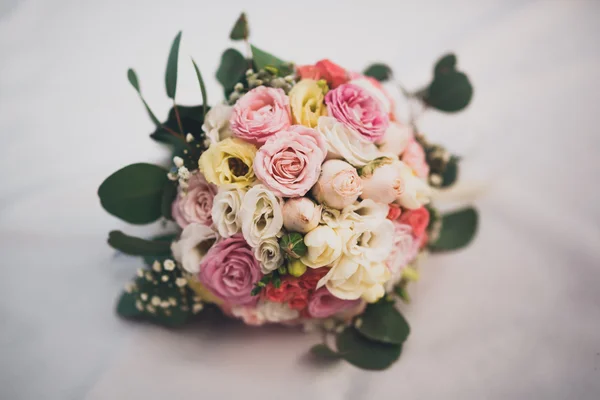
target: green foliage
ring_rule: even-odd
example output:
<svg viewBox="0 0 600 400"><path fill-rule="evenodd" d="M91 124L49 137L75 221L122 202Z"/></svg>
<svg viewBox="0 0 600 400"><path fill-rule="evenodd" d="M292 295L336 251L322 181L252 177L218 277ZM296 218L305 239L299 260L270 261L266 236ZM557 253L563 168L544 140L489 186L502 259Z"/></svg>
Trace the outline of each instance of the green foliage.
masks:
<svg viewBox="0 0 600 400"><path fill-rule="evenodd" d="M253 60L257 70L264 69L267 67L273 67L280 71L280 75L285 75L291 72L289 66L290 64L267 52L260 49L253 45L251 45Z"/></svg>
<svg viewBox="0 0 600 400"><path fill-rule="evenodd" d="M293 259L297 259L303 256L307 253L308 249L304 242L304 237L302 234L295 232L285 234L280 240L279 243L280 247L285 255L289 258Z"/></svg>
<svg viewBox="0 0 600 400"><path fill-rule="evenodd" d="M230 48L223 53L219 67L216 74L216 78L223 87L227 96L232 91L235 84L241 81L245 76L245 72L249 67L249 63L240 52L234 49Z"/></svg>
<svg viewBox="0 0 600 400"><path fill-rule="evenodd" d="M410 332L410 327L405 319L395 307L393 302L384 299L374 304L369 304L363 314L358 317L355 326L359 333L369 339L384 343L395 344L402 344L407 338Z"/></svg>
<svg viewBox="0 0 600 400"><path fill-rule="evenodd" d="M167 171L160 167L145 163L137 163L125 167L110 175L101 185L97 191L102 205L107 212L132 224L144 224L152 222L161 217L162 192L167 181Z"/></svg>
<svg viewBox="0 0 600 400"><path fill-rule="evenodd" d="M391 68L385 64L380 63L376 63L369 66L363 73L364 75L372 77L381 82L387 81L391 78L393 74Z"/></svg>
<svg viewBox="0 0 600 400"><path fill-rule="evenodd" d="M151 255L158 256L169 255L171 252L170 247L171 243L170 241L156 240L147 240L127 235L120 231L114 231L109 232L108 244L112 247L126 254L133 255Z"/></svg>
<svg viewBox="0 0 600 400"><path fill-rule="evenodd" d="M336 337L336 344L339 355L345 360L357 367L368 370L382 370L387 368L393 364L400 356L402 345L396 344L388 344L371 340L362 335L354 327L348 327Z"/></svg>
<svg viewBox="0 0 600 400"><path fill-rule="evenodd" d="M434 68L434 76L438 76L450 73L451 72L456 69L457 57L451 53L446 55L439 59Z"/></svg>
<svg viewBox="0 0 600 400"><path fill-rule="evenodd" d="M230 33L230 40L248 40L249 34L249 27L247 19L245 13L241 13L236 22Z"/></svg>
<svg viewBox="0 0 600 400"><path fill-rule="evenodd" d="M196 73L200 88L202 97L203 111L203 119L205 118L207 111L208 106L206 88L200 71L196 63L192 57L192 62Z"/></svg>
<svg viewBox="0 0 600 400"><path fill-rule="evenodd" d="M340 358L340 355L328 347L327 345L323 344L318 344L313 346L310 350L311 353L317 357L321 359L324 359L335 360Z"/></svg>
<svg viewBox="0 0 600 400"><path fill-rule="evenodd" d="M417 93L417 96L421 98L426 104L441 111L450 112L455 112L464 109L469 103L473 94L473 88L466 74L456 69L456 57L452 54L448 54L441 58L436 64L434 70L434 78L427 88Z"/></svg>
<svg viewBox="0 0 600 400"><path fill-rule="evenodd" d="M165 78L165 85L168 98L175 99L177 84L178 67L179 49L181 38L182 32L180 31L176 36L172 44L169 55L166 69Z"/></svg>
<svg viewBox="0 0 600 400"><path fill-rule="evenodd" d="M458 166L459 159L458 157L452 156L446 165L444 171L442 175L442 182L441 187L443 188L448 187L452 185L457 181L459 172L459 164Z"/></svg>
<svg viewBox="0 0 600 400"><path fill-rule="evenodd" d="M432 252L441 252L445 251L456 250L466 246L472 241L476 233L478 225L478 212L473 208L469 207L452 213L442 215L442 228L438 240L434 243L429 244L429 247Z"/></svg>
<svg viewBox="0 0 600 400"><path fill-rule="evenodd" d="M165 185L162 195L161 202L161 212L163 217L170 220L173 220L172 213L172 205L177 195L177 183L174 181L168 181Z"/></svg>
<svg viewBox="0 0 600 400"><path fill-rule="evenodd" d="M149 116L153 122L156 126L160 126L160 122L152 111L147 103L141 94L141 90L138 78L136 72L130 68L127 72L127 76L130 83L135 90L142 101L147 112Z"/></svg>

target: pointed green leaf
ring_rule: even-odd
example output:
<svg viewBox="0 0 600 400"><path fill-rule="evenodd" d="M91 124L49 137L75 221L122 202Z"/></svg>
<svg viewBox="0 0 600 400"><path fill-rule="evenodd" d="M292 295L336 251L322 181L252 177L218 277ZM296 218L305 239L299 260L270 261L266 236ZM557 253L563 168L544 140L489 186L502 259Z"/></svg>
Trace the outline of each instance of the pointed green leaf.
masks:
<svg viewBox="0 0 600 400"><path fill-rule="evenodd" d="M249 36L249 28L247 19L245 13L241 13L234 26L230 34L230 40L247 40Z"/></svg>
<svg viewBox="0 0 600 400"><path fill-rule="evenodd" d="M459 167L458 163L459 159L458 157L452 156L448 162L444 171L442 175L442 182L441 187L444 188L448 187L454 184L458 178Z"/></svg>
<svg viewBox="0 0 600 400"><path fill-rule="evenodd" d="M205 85L202 76L198 67L196 63L192 57L192 62L196 73L200 88L202 97L203 111L203 120L205 116L206 116L208 104L207 99L207 95Z"/></svg>
<svg viewBox="0 0 600 400"><path fill-rule="evenodd" d="M168 59L165 77L165 81L167 96L172 99L174 99L176 94L178 67L179 48L182 32L180 31L175 38L172 45Z"/></svg>
<svg viewBox="0 0 600 400"><path fill-rule="evenodd" d="M236 83L243 79L245 75L245 72L248 68L248 63L240 52L232 48L225 50L221 58L221 62L216 74L217 79L226 91L231 91Z"/></svg>
<svg viewBox="0 0 600 400"><path fill-rule="evenodd" d="M161 204L162 216L170 220L173 220L172 211L172 205L177 195L177 187L178 187L176 182L168 181L165 185L162 196Z"/></svg>
<svg viewBox="0 0 600 400"><path fill-rule="evenodd" d="M476 234L478 223L478 215L476 210L472 208L468 208L448 214L442 215L442 226L439 238L436 242L429 245L431 252L441 252L459 249L468 245L472 240Z"/></svg>
<svg viewBox="0 0 600 400"><path fill-rule="evenodd" d="M263 69L268 66L271 66L279 69L287 67L288 63L278 58L267 52L260 49L253 45L251 45L253 60L255 64L257 69Z"/></svg>
<svg viewBox="0 0 600 400"><path fill-rule="evenodd" d="M137 92L144 105L149 116L153 122L156 126L160 126L160 122L152 111L142 95L137 75L134 70L130 68L127 72L127 76L130 83L134 88Z"/></svg>
<svg viewBox="0 0 600 400"><path fill-rule="evenodd" d="M168 180L166 170L155 165L144 163L139 163L127 166L110 175L99 187L98 194L102 205L106 211L115 216L133 224L145 224L157 220L161 215L162 194L165 184Z"/></svg>
<svg viewBox="0 0 600 400"><path fill-rule="evenodd" d="M378 81L383 82L388 80L393 76L392 71L390 67L384 64L380 63L376 63L369 66L363 73L364 75L372 77Z"/></svg>
<svg viewBox="0 0 600 400"><path fill-rule="evenodd" d="M171 253L170 247L171 243L170 241L156 240L147 240L127 235L120 231L115 230L109 233L108 244L112 247L126 254L133 255L149 255L158 256L167 255Z"/></svg>
<svg viewBox="0 0 600 400"><path fill-rule="evenodd" d="M329 348L327 345L323 344L318 344L311 347L310 351L311 353L319 358L332 360L340 358L339 354Z"/></svg>
<svg viewBox="0 0 600 400"><path fill-rule="evenodd" d="M384 370L393 364L399 357L403 346L394 344L387 344L370 340L366 338L353 328L347 328L337 336L336 345L340 356L347 361L357 367L368 370Z"/></svg>
<svg viewBox="0 0 600 400"><path fill-rule="evenodd" d="M410 332L410 328L407 322L397 309L395 308L394 303L386 300L382 300L374 304L369 304L363 314L357 318L355 326L359 333L369 339L384 343L395 344L402 344L407 338Z"/></svg>
<svg viewBox="0 0 600 400"><path fill-rule="evenodd" d="M457 59L455 55L451 53L449 53L438 60L434 68L434 75L436 76L445 74L456 70Z"/></svg>
<svg viewBox="0 0 600 400"><path fill-rule="evenodd" d="M135 295L131 293L123 292L117 304L117 313L121 316L128 319L140 317L142 315L142 311L138 310L136 307L136 299L137 299Z"/></svg>

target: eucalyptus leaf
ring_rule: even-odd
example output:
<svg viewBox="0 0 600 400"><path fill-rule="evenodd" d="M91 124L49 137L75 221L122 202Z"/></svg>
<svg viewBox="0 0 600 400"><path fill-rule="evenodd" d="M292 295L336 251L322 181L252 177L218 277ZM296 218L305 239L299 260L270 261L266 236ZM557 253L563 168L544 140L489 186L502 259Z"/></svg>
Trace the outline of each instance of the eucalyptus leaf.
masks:
<svg viewBox="0 0 600 400"><path fill-rule="evenodd" d="M141 90L136 72L130 68L127 73L128 80L134 89L135 89L143 103L146 110L149 116L153 122L156 126L161 126L160 122L152 111L147 103L141 94Z"/></svg>
<svg viewBox="0 0 600 400"><path fill-rule="evenodd" d="M350 327L339 333L336 339L336 345L340 356L347 361L357 367L368 370L384 370L393 364L399 357L403 346L395 344L387 344L370 340L359 333L356 329Z"/></svg>
<svg viewBox="0 0 600 400"><path fill-rule="evenodd" d="M145 224L157 220L161 215L162 194L165 184L168 180L166 170L155 165L144 163L138 163L124 167L111 175L99 186L98 193L102 205L107 212L132 224Z"/></svg>
<svg viewBox="0 0 600 400"><path fill-rule="evenodd" d="M467 246L472 240L476 233L478 225L478 212L473 208L469 207L449 214L442 215L442 228L438 240L428 246L432 252L439 252L455 250Z"/></svg>
<svg viewBox="0 0 600 400"><path fill-rule="evenodd" d="M165 83L167 95L169 98L174 99L176 94L177 83L178 67L179 50L182 33L181 30L176 36L172 44L169 55L166 69L165 78Z"/></svg>
<svg viewBox="0 0 600 400"><path fill-rule="evenodd" d="M451 53L449 53L439 59L436 64L434 68L434 75L436 76L445 74L456 70L457 59L455 55Z"/></svg>
<svg viewBox="0 0 600 400"><path fill-rule="evenodd" d="M230 40L247 40L249 36L249 27L246 15L242 12L236 21L236 22L230 33Z"/></svg>
<svg viewBox="0 0 600 400"><path fill-rule="evenodd" d="M168 181L165 185L164 189L162 194L161 207L162 216L169 220L173 220L172 211L172 205L177 195L177 186L176 182Z"/></svg>
<svg viewBox="0 0 600 400"><path fill-rule="evenodd" d="M459 168L458 161L459 161L458 157L452 156L448 162L444 171L442 175L442 182L441 187L444 188L448 187L454 184L458 178Z"/></svg>
<svg viewBox="0 0 600 400"><path fill-rule="evenodd" d="M207 111L208 106L206 88L200 71L196 63L192 57L192 62L196 73L200 88L202 97L203 110L202 111L203 115L203 119L204 119L208 110Z"/></svg>
<svg viewBox="0 0 600 400"><path fill-rule="evenodd" d="M144 313L136 308L136 301L137 299L135 295L131 293L123 292L121 296L118 301L116 310L119 315L125 318L130 319L139 317Z"/></svg>
<svg viewBox="0 0 600 400"><path fill-rule="evenodd" d="M424 93L425 95L423 99L428 105L441 111L450 112L456 112L465 108L470 102L473 95L473 88L468 78L463 72L453 71L436 76Z"/></svg>
<svg viewBox="0 0 600 400"><path fill-rule="evenodd" d="M268 66L274 67L278 69L287 69L288 63L269 53L260 49L253 45L251 45L253 60L255 64L257 69L263 69Z"/></svg>
<svg viewBox="0 0 600 400"><path fill-rule="evenodd" d="M237 50L230 48L223 53L219 67L216 74L217 79L226 92L232 90L236 83L237 83L245 77L245 72L248 68L248 62L241 53Z"/></svg>
<svg viewBox="0 0 600 400"><path fill-rule="evenodd" d="M380 63L376 63L369 66L363 73L364 75L372 77L377 80L381 82L387 81L391 78L393 74L391 68L385 64Z"/></svg>
<svg viewBox="0 0 600 400"><path fill-rule="evenodd" d="M170 248L171 242L158 240L147 240L127 235L120 231L115 230L109 233L108 244L112 247L126 254L133 255L150 255L159 256L171 254Z"/></svg>
<svg viewBox="0 0 600 400"><path fill-rule="evenodd" d="M339 354L329 348L327 345L323 344L318 344L311 347L310 351L311 353L319 358L323 359L332 360L338 359L340 358Z"/></svg>
<svg viewBox="0 0 600 400"><path fill-rule="evenodd" d="M396 308L392 301L382 300L374 304L369 304L364 312L357 320L356 327L359 333L369 339L384 343L395 344L402 344L407 338L410 332L410 328L407 322Z"/></svg>

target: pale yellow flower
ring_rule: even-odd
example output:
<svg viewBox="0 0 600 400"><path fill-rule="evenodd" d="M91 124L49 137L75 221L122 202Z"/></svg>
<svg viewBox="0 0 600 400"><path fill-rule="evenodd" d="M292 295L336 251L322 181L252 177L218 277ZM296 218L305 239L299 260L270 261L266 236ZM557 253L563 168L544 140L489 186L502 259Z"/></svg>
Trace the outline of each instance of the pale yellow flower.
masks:
<svg viewBox="0 0 600 400"><path fill-rule="evenodd" d="M294 124L303 125L312 128L317 126L319 117L327 114L327 110L324 101L324 87L326 90L326 85L311 79L303 79L295 85L289 93L290 105Z"/></svg>
<svg viewBox="0 0 600 400"><path fill-rule="evenodd" d="M256 179L253 168L253 163L257 150L255 146L240 139L234 138L227 138L213 145L202 154L199 160L199 166L200 170L208 182L218 185L230 185L233 187L241 188L251 185Z"/></svg>

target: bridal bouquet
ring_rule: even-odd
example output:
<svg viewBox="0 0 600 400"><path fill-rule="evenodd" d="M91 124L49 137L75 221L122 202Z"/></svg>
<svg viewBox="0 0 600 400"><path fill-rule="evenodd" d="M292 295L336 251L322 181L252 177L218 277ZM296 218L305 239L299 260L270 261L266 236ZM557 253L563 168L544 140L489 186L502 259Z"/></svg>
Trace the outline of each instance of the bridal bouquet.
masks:
<svg viewBox="0 0 600 400"><path fill-rule="evenodd" d="M247 19L242 13L231 33L231 40L245 42L246 56L232 48L225 50L216 76L224 88L226 100L209 107L203 77L192 59L203 102L200 106L183 106L176 103L180 33L175 37L168 60L165 79L166 93L174 101L166 122L160 122L144 99L136 73L129 69L128 77L156 126L151 138L170 147L173 164L169 167L138 163L120 169L105 180L98 191L102 206L111 214L135 225L162 220L165 234L145 240L112 230L107 243L125 254L142 256L148 267L141 269L118 301L117 312L124 317L145 319L169 326L182 325L209 305L252 326L275 323L322 330L324 342L311 349L317 357L340 358L364 369L385 369L398 358L410 327L395 306L397 300L408 302L407 284L418 279L418 264L424 254L460 248L470 241L476 229L477 215L471 207L446 215L439 214L430 202L434 191L450 186L457 179L459 160L442 147L428 142L413 121L398 121L392 88L427 109L454 112L466 107L473 93L467 76L456 68L456 57L448 54L437 62L430 85L411 94L394 80L390 67L376 63L361 73L348 70L327 59L312 65L292 65L250 44Z"/></svg>

